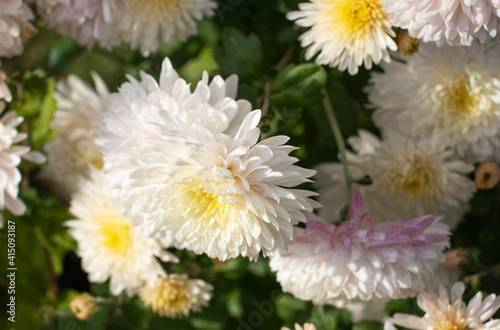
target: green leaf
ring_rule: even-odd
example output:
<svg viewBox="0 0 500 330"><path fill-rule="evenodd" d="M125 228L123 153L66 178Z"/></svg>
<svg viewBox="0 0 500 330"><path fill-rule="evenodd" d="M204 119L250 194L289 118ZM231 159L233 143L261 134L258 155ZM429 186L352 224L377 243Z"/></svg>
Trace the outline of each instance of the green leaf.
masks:
<svg viewBox="0 0 500 330"><path fill-rule="evenodd" d="M321 306L315 306L312 311L311 322L316 325L317 330L329 330L338 328L338 312L334 308Z"/></svg>
<svg viewBox="0 0 500 330"><path fill-rule="evenodd" d="M352 329L355 330L379 330L382 328L380 323L379 322L369 321L362 321L353 325Z"/></svg>
<svg viewBox="0 0 500 330"><path fill-rule="evenodd" d="M232 74L237 74L242 81L253 77L257 77L260 75L262 68L262 44L258 37L254 34L246 36L241 32L233 28L228 28L223 32L222 39L222 47L215 55L216 60L219 65L220 71L223 76L228 76Z"/></svg>
<svg viewBox="0 0 500 330"><path fill-rule="evenodd" d="M283 107L287 106L292 108L308 106L312 103L321 101L322 97L321 90L326 84L327 76L323 68L311 63L304 63L296 66L292 64L281 71L273 83L271 90L271 99L274 105L278 107Z"/></svg>
<svg viewBox="0 0 500 330"><path fill-rule="evenodd" d="M296 298L289 294L283 294L276 299L275 303L276 313L281 319L285 321L294 322L295 316L298 312L307 310L307 303L304 301Z"/></svg>
<svg viewBox="0 0 500 330"><path fill-rule="evenodd" d="M209 47L204 47L201 51L197 57L192 59L185 63L183 67L179 70L179 74L189 82L192 83L197 83L201 78L204 71L210 73L217 70L218 66L214 58L214 53L213 48Z"/></svg>

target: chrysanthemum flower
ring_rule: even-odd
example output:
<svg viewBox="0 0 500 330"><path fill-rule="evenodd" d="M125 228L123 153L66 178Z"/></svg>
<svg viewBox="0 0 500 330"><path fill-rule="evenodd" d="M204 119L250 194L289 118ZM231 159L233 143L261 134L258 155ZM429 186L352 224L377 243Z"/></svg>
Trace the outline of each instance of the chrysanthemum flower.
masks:
<svg viewBox="0 0 500 330"><path fill-rule="evenodd" d="M199 279L195 280L191 279L185 274L170 274L160 278L154 283L141 288L139 295L146 306L150 306L154 312L164 317L176 318L177 317L187 317L191 311L196 312L201 311L202 307L207 307L212 296L213 286Z"/></svg>
<svg viewBox="0 0 500 330"><path fill-rule="evenodd" d="M21 133L17 131L16 127L20 125L24 119L23 117L18 117L14 111L9 111L0 118L0 209L3 210L7 209L13 214L17 216L23 215L26 211L26 207L22 200L18 199L19 187L22 177L17 167L20 163L22 159L37 163L44 163L45 157L39 152L30 151L30 147L18 145L17 144L25 140L29 136L25 133ZM0 213L0 228L3 227L3 217Z"/></svg>
<svg viewBox="0 0 500 330"><path fill-rule="evenodd" d="M288 188L307 182L314 172L294 165L297 159L288 155L296 148L285 145L289 137L279 136L269 138L257 143L260 133L258 126L261 114L257 109L246 116L235 135L222 134L214 135L205 127L196 123L193 129L165 111L164 117L171 116L163 125L158 124L162 137L142 140L137 159L141 168L132 174L137 193L148 197L142 208L152 220L149 226L171 230L178 242L185 242L196 254L206 253L209 257L224 260L242 255L254 259L258 257L260 250L265 255L278 248L284 249L294 236L294 225L306 220L301 211L311 211L318 204L309 199L313 192Z"/></svg>
<svg viewBox="0 0 500 330"><path fill-rule="evenodd" d="M475 41L486 42L494 38L497 34L500 22L500 2L496 0L475 1L463 0L449 0L445 1L435 0L424 1L416 0L384 0L384 7L391 15L393 21L393 25L401 27L408 30L411 36L421 39L425 42L435 42L439 45L443 45L445 42L451 45L460 45L469 46Z"/></svg>
<svg viewBox="0 0 500 330"><path fill-rule="evenodd" d="M491 320L490 319L500 307L500 298L493 294L489 295L483 301L481 292L479 292L472 298L468 304L462 301L462 296L465 290L464 283L458 282L451 287L451 295L448 294L447 290L444 286L440 286L439 295L435 292L423 292L418 295L417 300L418 305L426 314L422 317L407 314L397 313L387 322L410 329L422 330L433 329L500 329L500 320L497 319ZM387 325L385 329L395 328Z"/></svg>
<svg viewBox="0 0 500 330"><path fill-rule="evenodd" d="M118 22L123 40L131 45L132 48L140 47L142 54L146 56L157 50L164 44L171 44L178 39L184 41L190 36L197 34L196 22L206 17L213 17L217 3L213 0L150 0L146 1L138 0L129 0L128 5L129 9L126 14L122 16Z"/></svg>
<svg viewBox="0 0 500 330"><path fill-rule="evenodd" d="M81 0L77 1L71 0L36 0L39 12L42 16L48 27L55 27L60 34L70 36L76 40L82 45L92 47L97 41L101 47L108 49L119 44L122 40L117 21L119 17L128 12L127 1L121 0Z"/></svg>
<svg viewBox="0 0 500 330"><path fill-rule="evenodd" d="M478 44L470 47L454 47L446 46L440 47L430 44L422 44L418 53L405 58L407 63L394 62L389 65L383 65L384 73L373 73L368 90L370 103L378 109L374 112L374 121L382 130L393 129L416 138L426 138L435 133L455 150L455 155L470 163L488 160L500 160L500 70L498 64L499 43L486 47Z"/></svg>
<svg viewBox="0 0 500 330"><path fill-rule="evenodd" d="M2 0L0 4L0 57L10 57L21 54L23 50L23 39L27 38L36 31L35 27L29 22L34 19L34 15L30 8L21 0Z"/></svg>
<svg viewBox="0 0 500 330"><path fill-rule="evenodd" d="M58 132L55 139L46 144L46 149L54 171L61 181L66 184L70 191L75 191L81 178L88 176L90 166L100 169L103 165L102 155L94 140L94 129L101 124L101 115L103 111L103 100L109 93L105 84L97 74L92 74L97 92L76 76L69 76L67 80L59 82L57 86L57 91L54 95L57 101L57 109L52 120L51 127Z"/></svg>
<svg viewBox="0 0 500 330"><path fill-rule="evenodd" d="M373 183L359 187L365 197L366 209L379 221L401 221L423 214L433 214L444 215L444 222L453 227L458 223L466 210L468 202L475 190L474 182L465 175L474 170L473 166L450 158L452 153L446 144L436 139L428 139L416 140L404 137L394 132L387 133L382 141L369 132L361 130L358 137L352 137L347 139L357 154L348 153L348 159L351 167L364 174ZM318 190L320 194L320 203L327 205L331 203L329 196L334 192L346 194L333 181L321 183L322 189ZM336 164L331 165L325 164L317 170L325 172L324 168L334 168Z"/></svg>
<svg viewBox="0 0 500 330"><path fill-rule="evenodd" d="M75 193L71 202L70 211L77 219L66 222L70 233L78 243L77 253L82 259L82 267L89 275L89 281L101 283L110 280L110 292L115 296L125 290L129 294L134 294L142 286L153 283L159 277L164 275L164 270L155 257L157 257L164 261L177 261L176 257L162 249L161 242L153 238L148 238L136 229L131 220L122 213L120 203L116 200L111 198L104 173L94 168L90 170L90 180L82 179L79 191Z"/></svg>
<svg viewBox="0 0 500 330"><path fill-rule="evenodd" d="M237 92L238 78L234 75L224 80L219 76L214 77L210 83L208 74L204 72L203 79L198 84L195 90L191 92L190 86L185 80L180 78L169 60L165 59L163 63L158 84L151 75L141 73L141 82L129 77L130 82L124 83L119 89L119 93L111 94L106 103L102 128L96 134L96 141L100 147L104 157L104 168L107 174L112 191L112 196L120 199L123 205L132 211L139 200L148 197L134 194L129 177L132 172L140 167L132 162L133 158L137 155L141 139L162 136L159 125L167 123L169 119L166 113L172 114L190 126L196 123L209 130L211 134L216 135L220 133L235 134L243 118L251 109L251 103L245 100L235 100ZM139 224L144 217L143 211L139 210L133 214L134 223Z"/></svg>
<svg viewBox="0 0 500 330"><path fill-rule="evenodd" d="M424 290L433 273L434 268L444 260L443 250L449 245L449 231L447 226L440 223L436 216L428 215L404 222L385 222L376 224L374 218L363 211L361 192L356 191L351 202L351 220L337 226L319 221L307 221L305 230L300 230L296 240L288 245L288 250L273 254L270 263L271 269L277 272L277 279L285 292L291 293L300 299L309 300L318 305L329 304L341 307L348 303L360 301L382 301L411 297Z"/></svg>
<svg viewBox="0 0 500 330"><path fill-rule="evenodd" d="M389 50L397 50L397 46L391 37L395 37L389 17L382 5L383 0L312 0L299 5L299 11L294 11L287 14L288 20L295 20L297 25L312 28L300 37L302 47L309 47L305 54L306 61L312 58L319 52L319 56L315 60L317 64L337 67L341 71L347 70L352 76L358 72L358 67L364 64L367 69L371 68L373 64L377 64L383 61L390 62Z"/></svg>

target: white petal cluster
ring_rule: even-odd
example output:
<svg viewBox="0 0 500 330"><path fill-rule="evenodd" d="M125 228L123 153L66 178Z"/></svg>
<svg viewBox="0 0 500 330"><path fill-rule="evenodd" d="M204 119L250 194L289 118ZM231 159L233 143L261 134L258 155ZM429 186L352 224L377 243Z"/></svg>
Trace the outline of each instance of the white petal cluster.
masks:
<svg viewBox="0 0 500 330"><path fill-rule="evenodd" d="M160 278L152 284L144 287L140 290L139 294L145 306L149 306L153 311L161 316L173 318L180 317L187 317L191 311L198 312L204 307L208 306L212 296L213 286L199 279L194 280L188 278L187 274L170 274Z"/></svg>
<svg viewBox="0 0 500 330"><path fill-rule="evenodd" d="M205 17L209 18L214 15L217 4L215 0L150 0L146 1L138 0L128 0L129 9L126 15L122 16L118 23L120 27L122 37L125 42L130 44L132 48L140 48L142 54L146 56L157 50L164 44L171 44L178 40L184 41L191 36L197 34L197 30L196 21L200 21Z"/></svg>
<svg viewBox="0 0 500 330"><path fill-rule="evenodd" d="M91 47L97 42L100 46L108 49L123 42L130 44L133 49L139 48L144 56L158 50L165 44L172 44L177 40L183 41L193 35L197 34L197 21L214 15L217 4L214 0L150 0L146 1L136 0L84 0L75 2L71 0L37 0L38 8L48 25L57 29L62 35L69 35L76 39L80 44Z"/></svg>
<svg viewBox="0 0 500 330"><path fill-rule="evenodd" d="M397 50L397 46L391 37L395 36L388 14L382 6L382 0L310 0L310 2L301 3L298 11L289 12L286 17L302 27L311 27L299 39L303 48L308 47L304 57L309 60L318 54L315 60L317 64L336 67L341 71L347 70L352 76L358 72L358 67L364 64L367 69L371 69L372 64L377 64L383 61L390 63L389 50Z"/></svg>
<svg viewBox="0 0 500 330"><path fill-rule="evenodd" d="M385 301L415 296L419 292L425 289L437 265L444 260L443 250L449 245L449 228L440 223L436 216L428 215L404 222L384 222L377 224L371 216L363 211L361 194L357 191L354 195L351 205L351 219L346 223L334 225L319 221L307 221L305 230L300 229L295 241L288 246L288 250L275 253L271 258L270 265L272 270L277 272L277 279L284 290L303 300L311 300L314 304L321 305L327 304L342 307L349 303L364 301Z"/></svg>
<svg viewBox="0 0 500 330"><path fill-rule="evenodd" d="M358 137L352 137L347 140L357 153L348 153L348 161L355 174L363 173L352 178L356 180L367 178L373 183L366 185L357 186L365 197L366 209L379 221L401 221L424 214L444 215L444 222L453 227L460 221L475 190L474 182L465 175L473 171L473 167L461 161L451 159L452 153L446 144L437 139L429 139L415 140L404 137L394 132L387 133L382 141L368 131L360 130ZM335 193L342 194L341 186L332 181L322 183L319 190L320 196L319 200L324 206L333 202L329 198ZM336 177L343 175L343 169L336 164L327 163L317 168L320 172L329 173L334 173ZM345 205L338 205L336 209L342 209ZM321 177L329 179L324 173ZM337 198L337 202L342 200Z"/></svg>
<svg viewBox="0 0 500 330"><path fill-rule="evenodd" d="M60 180L72 191L76 190L82 177L89 178L88 174L91 166L100 169L103 165L102 155L94 140L94 131L101 123L101 115L103 111L103 102L109 91L99 75L92 73L97 92L90 86L76 76L70 75L67 80L61 81L57 84L57 91L54 96L57 101L57 108L51 123L51 128L57 132L57 136L51 141L45 147L54 172Z"/></svg>
<svg viewBox="0 0 500 330"><path fill-rule="evenodd" d="M467 162L476 162L488 160L500 161L500 72L497 55L500 50L500 44L493 44L488 47L477 45L469 47L452 47L448 46L438 47L434 45L425 44L420 46L420 51L412 56L406 58L406 65L395 61L389 65L383 65L384 73L373 73L370 81L371 85L368 89L370 102L375 107L374 120L379 127L385 130L394 130L417 139L426 138L436 135L451 146L455 152L455 156Z"/></svg>
<svg viewBox="0 0 500 330"><path fill-rule="evenodd" d="M168 59L163 64L159 85L150 75L142 74L142 82L132 79L120 88L120 93L111 95L98 141L104 156L105 164L114 192L133 213L149 234L164 230L172 233L177 241L197 253L206 253L211 257L223 260L241 255L256 259L262 249L264 255L277 248L283 248L294 236L293 225L305 220L300 210L310 210L317 204L308 198L313 192L288 188L304 183L315 172L293 165L298 160L288 154L296 148L284 144L289 138L281 136L267 139L258 143L260 111L251 111L250 102L243 100L236 101L237 79L234 75L225 81L217 75L209 85L207 73L192 93L189 85L179 77Z"/></svg>
<svg viewBox="0 0 500 330"><path fill-rule="evenodd" d="M119 27L116 21L126 12L127 6L127 1L123 0L83 0L79 1L67 0L36 0L39 12L49 27L55 27L60 34L70 36L83 45L90 47L94 46L97 41L101 47L109 49L114 46L119 45L121 41Z"/></svg>
<svg viewBox="0 0 500 330"><path fill-rule="evenodd" d="M166 275L156 256L163 261L177 261L176 257L164 250L160 241L153 238L148 238L136 228L131 220L122 213L120 203L115 199L111 198L105 175L102 171L92 168L90 172L90 179L82 179L78 192L74 194L71 202L70 211L77 219L65 223L69 228L69 232L76 240L78 244L77 253L82 259L82 268L88 273L90 281L100 283L110 280L110 292L116 296L125 290L129 295L136 293L142 286L153 283L160 277Z"/></svg>
<svg viewBox="0 0 500 330"><path fill-rule="evenodd" d="M9 111L0 118L0 209L3 210L7 209L13 214L17 216L23 215L26 210L26 206L22 200L18 198L19 190L19 185L22 179L22 175L17 167L23 159L37 163L43 163L46 159L41 153L30 151L30 146L21 145L17 145L27 139L28 135L17 131L17 127L23 122L24 118L17 116L14 111ZM0 227L3 227L3 217L0 213Z"/></svg>
<svg viewBox="0 0 500 330"><path fill-rule="evenodd" d="M439 294L433 291L420 293L417 298L418 305L426 314L422 317L407 314L397 313L389 320L384 329L396 329L392 324L398 325L410 329L420 330L435 329L500 329L500 319L490 319L500 307L500 298L493 294L489 295L483 300L482 293L478 292L467 304L462 301L462 296L465 291L465 285L461 282L457 282L452 286L450 295L445 287L441 286L439 290Z"/></svg>
<svg viewBox="0 0 500 330"><path fill-rule="evenodd" d="M34 20L34 15L30 8L21 0L2 0L0 3L0 57L10 57L21 54L24 48L23 43L23 38L27 38L37 30L35 28L30 21Z"/></svg>
<svg viewBox="0 0 500 330"><path fill-rule="evenodd" d="M476 41L484 43L496 37L500 24L500 2L496 0L430 0L426 1L416 0L384 0L384 7L391 15L394 25L408 30L411 36L427 42L435 42L440 46L444 44L469 46Z"/></svg>

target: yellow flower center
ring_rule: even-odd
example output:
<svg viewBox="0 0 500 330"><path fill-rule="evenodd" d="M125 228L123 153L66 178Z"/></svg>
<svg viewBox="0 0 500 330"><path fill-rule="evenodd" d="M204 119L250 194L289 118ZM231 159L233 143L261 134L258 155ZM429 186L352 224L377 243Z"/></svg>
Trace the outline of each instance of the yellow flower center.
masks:
<svg viewBox="0 0 500 330"><path fill-rule="evenodd" d="M445 100L445 107L444 112L446 112L455 119L464 119L477 117L481 115L481 111L479 107L480 101L480 96L481 88L479 87L475 89L471 86L469 76L462 74L455 77L447 88L443 92Z"/></svg>
<svg viewBox="0 0 500 330"><path fill-rule="evenodd" d="M397 191L404 192L414 196L422 196L430 193L434 187L434 182L436 179L436 174L427 161L421 157L413 155L413 156L398 165L397 167L390 170L386 173L385 178L389 186L393 186Z"/></svg>
<svg viewBox="0 0 500 330"><path fill-rule="evenodd" d="M153 287L147 288L141 291L141 297L147 306L151 306L152 310L161 316L174 317L187 316L192 307L187 287L188 283L187 275L171 274L165 278L157 285Z"/></svg>
<svg viewBox="0 0 500 330"><path fill-rule="evenodd" d="M329 17L332 17L332 23L340 25L343 32L347 34L352 38L358 38L363 39L369 35L370 30L384 20L387 15L382 7L382 2L378 0L343 0L339 1L333 1Z"/></svg>
<svg viewBox="0 0 500 330"><path fill-rule="evenodd" d="M132 244L133 234L133 225L128 218L117 215L103 215L100 219L100 236L102 240L102 244L114 254L127 254Z"/></svg>
<svg viewBox="0 0 500 330"><path fill-rule="evenodd" d="M197 179L195 179L183 187L185 193L183 210L185 210L185 217L201 222L204 227L208 228L216 224L221 227L225 227L226 224L233 222L235 213L239 207L239 203L235 203L235 200L239 198L239 195L231 194L224 190L221 183L206 183ZM207 191L207 186L211 187L212 192L214 188L222 191L221 195Z"/></svg>

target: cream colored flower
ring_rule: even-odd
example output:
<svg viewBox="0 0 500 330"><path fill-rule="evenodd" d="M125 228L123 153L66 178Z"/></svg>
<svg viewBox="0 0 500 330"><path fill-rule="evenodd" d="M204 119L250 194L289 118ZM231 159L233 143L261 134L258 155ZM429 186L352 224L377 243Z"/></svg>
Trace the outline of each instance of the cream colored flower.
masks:
<svg viewBox="0 0 500 330"><path fill-rule="evenodd" d="M352 75L357 74L359 66L364 65L368 69L382 61L390 62L389 50L397 50L397 46L391 37L395 37L389 15L382 6L382 0L312 0L299 5L300 10L288 13L286 18L296 21L296 24L302 27L310 27L309 31L305 32L300 38L302 47L308 47L304 57L309 60L318 54L315 63L322 65L328 65L332 67L336 67L341 71L347 70Z"/></svg>

